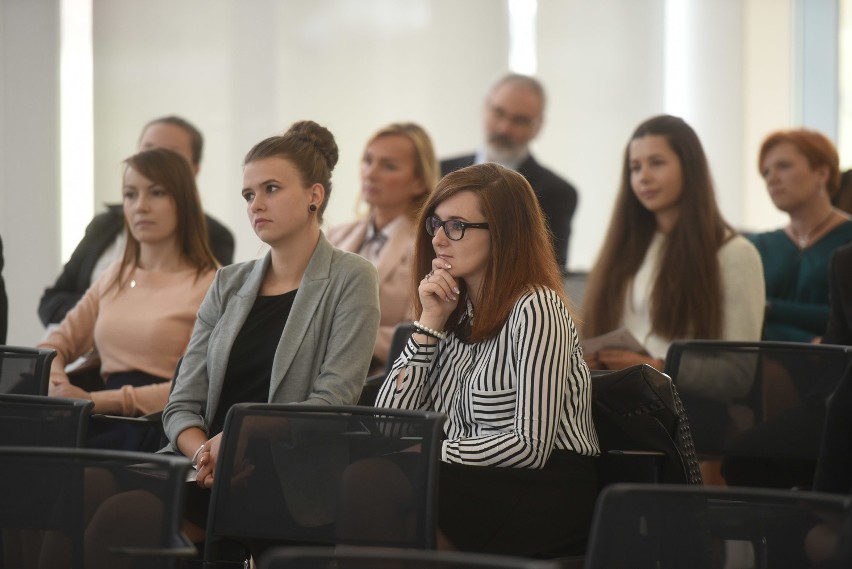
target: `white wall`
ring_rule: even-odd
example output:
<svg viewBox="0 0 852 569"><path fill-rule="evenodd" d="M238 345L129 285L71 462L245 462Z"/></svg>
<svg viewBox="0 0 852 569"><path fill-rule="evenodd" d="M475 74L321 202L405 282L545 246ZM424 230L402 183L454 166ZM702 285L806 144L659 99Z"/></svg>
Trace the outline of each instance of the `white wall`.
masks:
<svg viewBox="0 0 852 569"><path fill-rule="evenodd" d="M479 139L479 112L484 87L506 69L507 50L505 5L493 0L368 0L313 0L309 2L283 2L272 0L241 2L112 0L95 4L95 48L96 194L101 201L116 201L119 189L119 162L134 149L141 125L154 116L177 113L196 123L206 136L206 148L199 183L207 210L235 231L238 261L258 257L262 246L247 224L241 197L241 158L256 141L282 131L296 120L310 118L331 128L341 149L326 221L331 224L352 218L358 191L358 171L362 146L372 132L390 121L413 120L425 126L443 154L473 147Z"/></svg>
<svg viewBox="0 0 852 569"><path fill-rule="evenodd" d="M36 306L45 285L53 281L60 265L59 244L60 235L59 226L59 4L58 0L1 0L0 9L0 225L5 263L3 271L10 308L7 343L13 345L34 345L43 334L36 315Z"/></svg>
<svg viewBox="0 0 852 569"><path fill-rule="evenodd" d="M247 224L240 197L242 157L252 144L302 118L315 119L335 132L342 152L326 222L333 225L353 216L358 192L358 165L363 143L376 128L390 121L415 120L430 132L442 157L473 149L481 138L480 113L485 90L508 67L507 9L501 0L180 0L94 0L95 208L119 199L120 161L134 151L141 126L156 115L180 114L198 125L207 139L199 182L206 208L236 233L238 260L255 258L263 249ZM723 213L736 226L758 230L780 225L782 218L771 206L753 163L759 142L769 131L794 124L796 4L797 0L538 0L538 74L550 93L545 128L533 148L541 161L577 184L581 195L569 260L574 270L591 266L609 217L625 143L639 121L667 110L666 81L679 80L690 94L682 112L703 140L714 171ZM42 334L34 312L41 291L60 271L57 199L58 153L58 0L0 0L0 62L2 66L0 160L4 185L0 201L0 229L7 251L6 277L12 306L10 341L33 344ZM687 6L682 23L690 67L674 77L666 68L666 19L674 2ZM23 216L34 210L40 224Z"/></svg>

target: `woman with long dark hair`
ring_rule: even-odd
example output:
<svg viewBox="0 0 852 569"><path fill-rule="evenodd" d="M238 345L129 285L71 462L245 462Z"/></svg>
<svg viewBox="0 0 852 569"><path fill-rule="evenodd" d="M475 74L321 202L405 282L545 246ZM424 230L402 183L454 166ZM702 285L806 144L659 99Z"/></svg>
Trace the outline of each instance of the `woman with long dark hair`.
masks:
<svg viewBox="0 0 852 569"><path fill-rule="evenodd" d="M584 337L594 337L625 326L644 348L644 353L622 349L606 349L584 355L592 367L618 370L634 364L647 363L661 370L668 347L674 339L759 340L763 321L764 289L760 258L753 246L729 226L721 216L716 202L708 163L701 144L694 130L680 118L662 114L637 126L625 149L620 188L604 243L589 277L583 308Z"/></svg>

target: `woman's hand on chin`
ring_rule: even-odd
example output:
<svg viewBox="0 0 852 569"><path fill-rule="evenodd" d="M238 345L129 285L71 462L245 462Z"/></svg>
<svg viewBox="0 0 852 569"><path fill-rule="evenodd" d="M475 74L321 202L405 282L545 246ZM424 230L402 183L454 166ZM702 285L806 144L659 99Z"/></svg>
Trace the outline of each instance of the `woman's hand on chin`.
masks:
<svg viewBox="0 0 852 569"><path fill-rule="evenodd" d="M457 280L449 273L450 264L439 258L435 258L432 263L432 270L422 279L418 288L418 293L423 310L419 319L420 323L436 330L443 330L448 318L458 305L460 291Z"/></svg>

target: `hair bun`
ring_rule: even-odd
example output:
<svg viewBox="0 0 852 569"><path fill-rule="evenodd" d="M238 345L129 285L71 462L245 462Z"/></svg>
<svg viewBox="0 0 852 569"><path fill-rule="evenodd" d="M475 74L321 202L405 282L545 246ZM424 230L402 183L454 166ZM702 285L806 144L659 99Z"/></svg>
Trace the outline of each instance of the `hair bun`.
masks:
<svg viewBox="0 0 852 569"><path fill-rule="evenodd" d="M325 160L328 166L329 171L333 170L338 161L338 147L332 133L324 127L313 121L307 120L293 123L284 135L284 137L292 136L300 138L313 145L316 150Z"/></svg>

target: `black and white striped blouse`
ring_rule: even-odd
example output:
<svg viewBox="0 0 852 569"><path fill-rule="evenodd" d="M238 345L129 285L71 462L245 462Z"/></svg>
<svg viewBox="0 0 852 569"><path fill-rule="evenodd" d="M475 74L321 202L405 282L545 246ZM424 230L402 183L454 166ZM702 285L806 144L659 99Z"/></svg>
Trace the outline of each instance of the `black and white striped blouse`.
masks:
<svg viewBox="0 0 852 569"><path fill-rule="evenodd" d="M477 343L465 343L452 333L436 345L420 345L411 338L381 388L376 403L377 407L436 410L448 414L441 457L443 461L462 464L538 468L544 467L554 447L592 456L600 454L591 414L591 377L580 350L578 335L565 305L552 289L538 289L520 297L499 333L491 339ZM402 385L396 390L396 378L400 372L405 374Z"/></svg>

